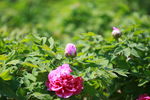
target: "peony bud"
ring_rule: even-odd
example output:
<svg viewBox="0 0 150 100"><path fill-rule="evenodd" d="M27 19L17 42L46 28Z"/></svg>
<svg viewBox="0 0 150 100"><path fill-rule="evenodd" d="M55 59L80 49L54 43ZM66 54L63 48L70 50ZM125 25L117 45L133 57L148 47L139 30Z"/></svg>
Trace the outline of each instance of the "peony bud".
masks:
<svg viewBox="0 0 150 100"><path fill-rule="evenodd" d="M69 42L66 46L65 51L65 55L68 57L75 57L76 55L76 46L74 44L70 43Z"/></svg>
<svg viewBox="0 0 150 100"><path fill-rule="evenodd" d="M121 36L121 32L118 28L114 27L113 28L112 34L115 39L117 39Z"/></svg>

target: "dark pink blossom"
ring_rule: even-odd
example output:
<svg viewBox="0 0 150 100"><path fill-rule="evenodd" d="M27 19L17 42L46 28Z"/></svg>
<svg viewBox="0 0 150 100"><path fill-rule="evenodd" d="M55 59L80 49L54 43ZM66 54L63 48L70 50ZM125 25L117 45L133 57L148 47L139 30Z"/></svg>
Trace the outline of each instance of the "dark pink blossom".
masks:
<svg viewBox="0 0 150 100"><path fill-rule="evenodd" d="M55 91L56 95L63 98L68 98L73 95L78 94L80 93L83 88L83 79L80 77L75 77L71 75L70 76L70 72L72 72L72 71L68 64L62 64L64 65L60 66L56 69L50 72L48 76L48 80L46 81L46 85L49 91Z"/></svg>
<svg viewBox="0 0 150 100"><path fill-rule="evenodd" d="M138 99L135 100L150 100L150 96L147 95L149 94L143 94L141 95L140 95Z"/></svg>

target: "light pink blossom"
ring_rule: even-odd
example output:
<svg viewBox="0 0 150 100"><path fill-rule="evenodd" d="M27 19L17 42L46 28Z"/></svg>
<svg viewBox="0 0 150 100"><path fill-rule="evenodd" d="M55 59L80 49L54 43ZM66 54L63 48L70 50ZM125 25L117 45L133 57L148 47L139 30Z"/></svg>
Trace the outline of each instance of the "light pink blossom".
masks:
<svg viewBox="0 0 150 100"><path fill-rule="evenodd" d="M119 29L115 27L113 27L112 36L113 34L114 38L119 38L121 36L121 32L120 29Z"/></svg>
<svg viewBox="0 0 150 100"><path fill-rule="evenodd" d="M68 57L75 57L77 53L76 52L76 46L74 44L70 43L69 42L66 46L65 51L65 55Z"/></svg>

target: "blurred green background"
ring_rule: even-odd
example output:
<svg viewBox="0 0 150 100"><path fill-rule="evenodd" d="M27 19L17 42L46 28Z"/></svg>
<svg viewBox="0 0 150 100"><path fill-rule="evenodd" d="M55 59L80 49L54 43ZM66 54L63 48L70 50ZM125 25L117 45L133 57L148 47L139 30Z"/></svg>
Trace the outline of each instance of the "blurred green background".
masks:
<svg viewBox="0 0 150 100"><path fill-rule="evenodd" d="M39 34L41 36L53 36L53 37L58 39L62 39L63 36L73 36L80 33L91 32L95 32L96 34L100 34L105 37L109 37L111 35L112 27L115 26L120 28L125 26L132 25L137 25L144 29L148 29L150 26L150 0L1 0L0 3L0 31L2 34L2 36L6 36L10 38L13 38L18 39L22 37L22 38L27 34L31 33L35 34Z"/></svg>

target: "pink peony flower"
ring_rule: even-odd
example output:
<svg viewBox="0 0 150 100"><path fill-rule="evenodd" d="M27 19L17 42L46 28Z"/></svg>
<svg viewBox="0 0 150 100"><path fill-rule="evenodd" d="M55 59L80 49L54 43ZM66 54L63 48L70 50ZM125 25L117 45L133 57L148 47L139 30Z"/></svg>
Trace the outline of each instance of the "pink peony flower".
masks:
<svg viewBox="0 0 150 100"><path fill-rule="evenodd" d="M146 95L148 94L143 94L141 95L140 95L138 99L135 100L150 100L150 96Z"/></svg>
<svg viewBox="0 0 150 100"><path fill-rule="evenodd" d="M74 44L70 43L69 42L66 46L65 51L65 55L69 57L75 57L76 55L76 46Z"/></svg>
<svg viewBox="0 0 150 100"><path fill-rule="evenodd" d="M112 36L113 34L114 38L119 38L121 36L121 32L118 28L114 27L113 26Z"/></svg>
<svg viewBox="0 0 150 100"><path fill-rule="evenodd" d="M71 71L72 73L71 67L70 69L69 64L63 64L63 65L58 67L58 68L54 70L49 73L48 78L52 81L53 80L54 81L59 77L62 75L70 74Z"/></svg>
<svg viewBox="0 0 150 100"><path fill-rule="evenodd" d="M72 72L72 71L68 64L62 64L64 65L60 66L56 69L50 72L48 76L48 80L46 82L47 89L50 91L55 91L56 95L63 98L68 98L73 95L78 94L80 93L83 88L83 79L80 77L75 77L71 75L70 76L70 72Z"/></svg>

